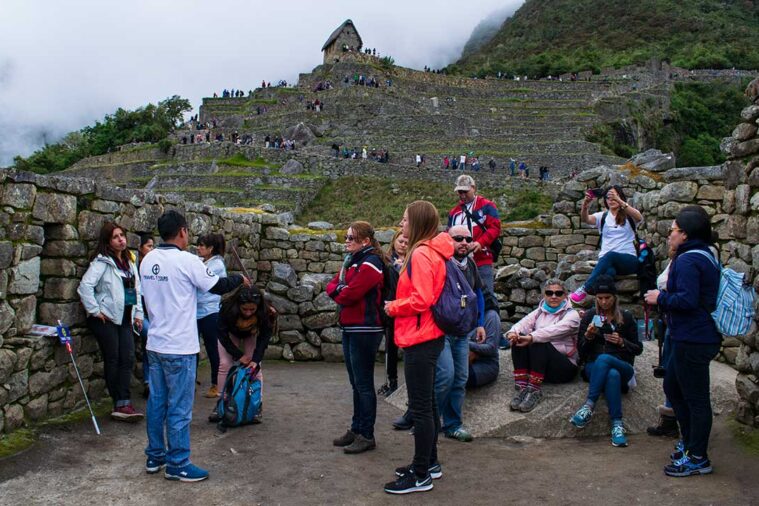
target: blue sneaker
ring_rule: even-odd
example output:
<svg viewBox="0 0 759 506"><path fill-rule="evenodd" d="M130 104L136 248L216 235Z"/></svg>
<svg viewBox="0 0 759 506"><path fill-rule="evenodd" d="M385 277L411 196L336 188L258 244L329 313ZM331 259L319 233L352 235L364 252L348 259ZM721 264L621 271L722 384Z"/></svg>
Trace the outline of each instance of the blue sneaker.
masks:
<svg viewBox="0 0 759 506"><path fill-rule="evenodd" d="M625 434L625 430L623 424L621 420L613 422L611 430L611 444L615 447L627 447L628 443Z"/></svg>
<svg viewBox="0 0 759 506"><path fill-rule="evenodd" d="M148 474L154 474L160 471L160 469L166 466L165 459L161 459L150 457L148 457L146 462L145 469Z"/></svg>
<svg viewBox="0 0 759 506"><path fill-rule="evenodd" d="M570 423L574 426L579 429L584 428L591 420L593 413L592 408L586 404L582 404L584 405L570 418Z"/></svg>
<svg viewBox="0 0 759 506"><path fill-rule="evenodd" d="M187 482L195 482L204 480L209 477L209 472L192 464L187 464L186 466L180 467L167 466L165 470L165 478L169 480Z"/></svg>
<svg viewBox="0 0 759 506"><path fill-rule="evenodd" d="M681 460L686 454L683 440L678 440L674 448L676 450L670 454L670 458L673 464L677 461Z"/></svg>
<svg viewBox="0 0 759 506"><path fill-rule="evenodd" d="M509 349L511 344L510 341L503 336L501 336L499 340L499 349L504 350Z"/></svg>
<svg viewBox="0 0 759 506"><path fill-rule="evenodd" d="M708 458L704 457L697 459L686 454L681 460L676 463L673 463L664 467L664 472L667 476L676 477L684 477L709 474L713 471L711 464Z"/></svg>

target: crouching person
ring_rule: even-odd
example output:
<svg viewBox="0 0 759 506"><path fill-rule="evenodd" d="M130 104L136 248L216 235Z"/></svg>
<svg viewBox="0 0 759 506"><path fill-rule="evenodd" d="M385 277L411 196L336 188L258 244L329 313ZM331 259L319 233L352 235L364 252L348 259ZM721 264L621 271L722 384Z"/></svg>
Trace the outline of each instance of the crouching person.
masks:
<svg viewBox="0 0 759 506"><path fill-rule="evenodd" d="M538 308L527 315L510 329L506 336L511 344L515 386L516 393L510 404L510 410L525 412L533 411L542 398L542 382L555 383L565 383L574 380L578 370L576 338L580 320L578 312L572 308L567 299L567 292L562 281L558 279L548 279L544 286L544 299L540 301Z"/></svg>
<svg viewBox="0 0 759 506"><path fill-rule="evenodd" d="M629 390L628 384L634 375L634 357L642 352L642 345L638 338L637 325L633 316L629 311L620 309L614 279L608 276L600 276L595 286L595 307L586 312L581 322L578 337L578 347L581 359L584 363L583 376L590 384L586 402L569 420L576 428L584 428L590 421L597 401L603 392L608 405L611 422L611 441L613 446L621 447L628 446L622 419L621 395Z"/></svg>
<svg viewBox="0 0 759 506"><path fill-rule="evenodd" d="M260 365L273 332L273 311L265 300L260 290L255 286L242 288L226 301L222 303L218 328L218 343L219 363L218 380L223 394L228 373L234 362L238 362L243 366L253 371ZM209 417L209 422L219 422L219 417L216 406ZM262 407L254 419L254 423L261 423ZM260 366L255 377L262 382L262 374Z"/></svg>
<svg viewBox="0 0 759 506"><path fill-rule="evenodd" d="M494 382L497 378L499 373L499 342L501 335L500 317L498 311L493 309L488 309L485 313L484 327L485 331L485 341L479 342L476 335L470 336L469 345L469 370L466 388L474 388L484 386Z"/></svg>

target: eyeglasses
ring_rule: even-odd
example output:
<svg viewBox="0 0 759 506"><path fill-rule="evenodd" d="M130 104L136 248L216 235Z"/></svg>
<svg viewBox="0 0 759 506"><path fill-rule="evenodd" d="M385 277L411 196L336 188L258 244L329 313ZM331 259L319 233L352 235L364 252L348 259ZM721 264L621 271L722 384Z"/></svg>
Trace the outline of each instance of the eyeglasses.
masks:
<svg viewBox="0 0 759 506"><path fill-rule="evenodd" d="M470 236L463 236L459 235L457 236L452 236L452 239L456 242L461 242L463 241L467 243L471 243L474 239Z"/></svg>
<svg viewBox="0 0 759 506"><path fill-rule="evenodd" d="M560 297L564 296L565 292L566 291L560 290L553 291L551 290L545 290L544 292L547 297Z"/></svg>

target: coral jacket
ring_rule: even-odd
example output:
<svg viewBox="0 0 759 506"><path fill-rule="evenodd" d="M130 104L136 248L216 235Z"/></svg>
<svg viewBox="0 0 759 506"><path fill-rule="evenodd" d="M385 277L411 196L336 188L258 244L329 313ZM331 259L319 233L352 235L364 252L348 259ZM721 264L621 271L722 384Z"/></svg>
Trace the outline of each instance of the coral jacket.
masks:
<svg viewBox="0 0 759 506"><path fill-rule="evenodd" d="M400 348L405 348L438 338L445 333L434 323L431 308L442 292L446 276L445 261L453 256L454 247L452 238L446 233L440 233L436 237L420 243L414 250L410 258L412 275L410 279L407 267L400 274L396 294L396 300L389 303L387 313L395 319L395 342Z"/></svg>

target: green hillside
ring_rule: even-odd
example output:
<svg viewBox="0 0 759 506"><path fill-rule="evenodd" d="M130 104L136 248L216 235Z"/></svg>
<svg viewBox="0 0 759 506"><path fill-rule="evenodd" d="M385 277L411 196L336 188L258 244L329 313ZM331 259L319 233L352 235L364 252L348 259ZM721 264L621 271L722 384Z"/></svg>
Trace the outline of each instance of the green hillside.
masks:
<svg viewBox="0 0 759 506"><path fill-rule="evenodd" d="M644 62L653 57L669 61L674 65L686 68L724 68L759 69L759 52L755 43L759 27L759 2L746 0L528 0L486 45L449 67L449 72L480 75L492 75L498 72L536 77L586 70L598 71L606 67L617 67Z"/></svg>

